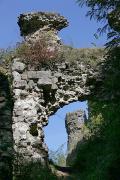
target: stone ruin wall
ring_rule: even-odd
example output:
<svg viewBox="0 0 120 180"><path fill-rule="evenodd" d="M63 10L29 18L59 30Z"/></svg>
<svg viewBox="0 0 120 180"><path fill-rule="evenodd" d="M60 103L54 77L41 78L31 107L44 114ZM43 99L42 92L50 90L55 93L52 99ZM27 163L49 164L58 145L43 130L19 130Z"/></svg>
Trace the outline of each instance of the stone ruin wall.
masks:
<svg viewBox="0 0 120 180"><path fill-rule="evenodd" d="M94 95L96 95L95 89L101 80L98 69L93 69L90 65L86 64L81 60L76 60L75 65L71 65L68 58L63 62L57 62L54 64L54 68L48 67L43 67L36 70L33 66L32 68L24 63L21 58L14 58L12 65L12 69L13 85L12 87L13 91L13 99L14 103L13 112L12 123L11 122L11 114L9 118L10 125L11 130L6 130L4 131L10 133L9 137L12 139L12 132L13 134L13 143L15 155L19 155L18 154L28 161L32 160L35 161L47 162L48 156L48 149L44 141L44 136L43 127L48 124L48 117L53 114L61 107L72 102L80 100L80 101L85 100ZM58 41L57 35L57 31L68 25L68 21L59 15L51 14L52 20L47 19L47 24L44 26L37 27L36 32L35 29L30 30L29 26L31 22L31 17L35 14L26 14L20 16L19 23L21 31L21 34L25 36L26 42L32 39L34 40L39 38L40 33L44 31L52 31L58 45L60 45L60 41ZM34 16L37 16L37 23L41 25L41 18L43 22L46 21L46 13L39 13ZM22 29L24 22L24 20L27 21L28 25L29 32L25 34L23 33L25 29ZM7 116L6 109L5 111L4 111ZM3 122L4 117L1 116L3 121ZM0 142L3 141L1 137ZM11 129L11 124L13 125ZM6 136L3 137L6 138Z"/></svg>
<svg viewBox="0 0 120 180"><path fill-rule="evenodd" d="M14 143L15 150L21 153L26 157L31 159L41 159L43 160L47 158L48 149L44 143L44 136L43 127L48 124L48 117L56 112L56 110L63 106L72 102L87 98L91 93L90 87L86 83L89 77L94 76L94 72L91 72L91 70L80 64L76 67L69 67L65 62L61 64L56 64L56 68L53 70L47 70L43 69L39 71L28 70L25 64L21 63L21 59L15 59L12 67L13 81L14 104L13 115L13 129Z"/></svg>
<svg viewBox="0 0 120 180"><path fill-rule="evenodd" d="M74 112L67 113L66 116L65 121L66 129L68 137L67 148L67 165L68 165L73 162L73 161L75 157L73 155L73 150L75 155L75 151L77 152L76 150L78 143L82 142L83 138L83 127L86 122L87 122L87 119L86 112L83 110L80 109Z"/></svg>

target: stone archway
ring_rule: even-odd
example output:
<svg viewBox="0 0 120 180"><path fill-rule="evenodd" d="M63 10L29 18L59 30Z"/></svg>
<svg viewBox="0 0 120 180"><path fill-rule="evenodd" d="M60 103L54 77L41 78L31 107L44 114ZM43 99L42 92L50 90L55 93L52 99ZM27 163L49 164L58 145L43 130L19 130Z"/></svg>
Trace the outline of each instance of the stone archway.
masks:
<svg viewBox="0 0 120 180"><path fill-rule="evenodd" d="M77 68L71 67L67 68L65 63L57 65L54 71L48 70L50 71L41 70L43 71L34 71L26 70L25 64L21 63L19 59L15 59L12 67L13 69L13 75L14 79L13 83L14 91L13 89L14 94L14 98L13 123L13 132L15 143L15 149L21 152L25 156L35 159L47 158L47 149L44 144L43 126L46 126L48 122L48 118L51 114L55 113L56 110L64 105L68 104L71 102L84 99L86 100L91 94L93 90L93 88L91 92L91 84L87 85L87 83L92 76L94 80L92 84L97 82L97 76L95 80L94 72L91 73L91 69L87 69L85 65L75 67Z"/></svg>
<svg viewBox="0 0 120 180"><path fill-rule="evenodd" d="M56 112L56 110L65 105L78 100L86 100L92 96L98 94L94 91L101 80L99 73L100 68L93 69L91 66L78 58L72 66L68 58L64 61L55 63L53 68L47 67L49 68L43 67L42 69L36 70L32 66L32 70L19 58L15 58L12 65L13 83L14 102L13 119L13 126L14 148L16 152L22 155L25 159L30 160L39 160L43 162L47 161L48 155L48 150L44 142L44 138L43 127L47 125L48 121L48 117L52 114ZM47 29L48 31L54 28L55 36L56 38L56 32L62 28L67 25L67 21L63 17L59 15L42 13L35 14L21 15L19 23L22 31L22 24L27 20L31 24L31 18L35 16L43 18L43 16L47 17L47 24L41 28L37 28L36 30L28 32L26 38L28 40L33 37L34 41L37 33L37 38L39 38L39 34L43 31ZM30 36L29 33L34 33ZM95 50L90 50L94 53ZM55 24L57 25L53 25L55 20Z"/></svg>

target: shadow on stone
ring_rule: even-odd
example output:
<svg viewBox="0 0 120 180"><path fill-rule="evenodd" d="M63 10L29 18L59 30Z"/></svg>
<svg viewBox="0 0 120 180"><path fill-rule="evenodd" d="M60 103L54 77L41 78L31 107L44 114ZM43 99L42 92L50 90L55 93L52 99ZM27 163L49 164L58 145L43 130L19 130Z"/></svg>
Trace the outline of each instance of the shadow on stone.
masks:
<svg viewBox="0 0 120 180"><path fill-rule="evenodd" d="M7 78L5 75L1 74L0 75L0 179L3 180L12 180L12 170L13 152L13 143L12 126L12 101L10 93L9 83Z"/></svg>

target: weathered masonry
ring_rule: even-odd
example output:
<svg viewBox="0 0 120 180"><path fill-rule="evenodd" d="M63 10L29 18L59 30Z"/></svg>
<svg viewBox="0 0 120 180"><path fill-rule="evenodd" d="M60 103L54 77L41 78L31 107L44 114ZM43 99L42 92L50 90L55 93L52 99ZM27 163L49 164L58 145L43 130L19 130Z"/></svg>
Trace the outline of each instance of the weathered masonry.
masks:
<svg viewBox="0 0 120 180"><path fill-rule="evenodd" d="M44 67L36 69L32 66L32 68L22 62L21 58L15 58L12 65L13 85L14 98L13 121L13 125L14 149L24 157L30 160L38 160L43 161L47 160L48 154L48 150L44 142L44 136L43 127L48 124L48 117L52 114L58 109L64 105L74 101L84 100L91 96L94 91L95 85L101 81L99 74L98 68L94 69L88 64L86 64L80 59L75 60L74 65L70 63L69 58L61 62L55 62L54 68L44 66ZM66 19L58 14L50 13L36 13L34 14L29 14L21 15L19 19L19 23L22 35L24 35L27 42L31 41L33 42L37 40L42 33L48 31L52 31L52 36L54 36L54 42L52 45L56 44L60 47L60 41L57 35L57 31L68 25L68 23ZM35 19L36 28L30 29L32 21ZM93 54L97 52L96 48L93 52Z"/></svg>
<svg viewBox="0 0 120 180"><path fill-rule="evenodd" d="M99 91L99 87L102 81L102 76L100 75L101 67L98 62L101 62L103 59L103 54L101 50L97 49L84 49L80 50L76 49L71 49L67 56L64 57L64 60L54 62L54 65L42 66L35 67L31 66L21 58L19 57L14 58L13 62L11 67L13 80L12 85L12 92L14 104L12 113L12 105L8 106L9 108L5 108L6 98L8 102L10 97L6 95L6 89L4 92L0 89L1 92L0 97L0 111L1 115L0 124L0 153L1 163L8 163L9 156L13 157L12 153L15 152L14 154L23 158L28 161L32 160L34 161L39 160L43 163L47 161L48 155L48 149L44 141L44 136L43 127L48 124L48 117L53 114L61 107L72 102L80 100L80 101L85 100L94 96L98 96ZM54 13L48 13L40 12L38 13L34 13L24 14L20 15L19 21L18 23L20 27L21 33L24 37L26 43L33 43L41 37L41 34L48 32L50 39L50 46L51 50L56 46L60 50L62 44L59 37L57 35L58 31L67 26L68 26L68 22L64 17ZM94 68L89 61L91 59L96 62L96 66ZM7 147L3 152L2 146L5 143ZM74 62L69 59L73 56ZM0 171L4 164L0 165ZM6 144L9 140L10 144ZM4 154L9 151L6 156ZM3 120L7 118L7 121ZM4 161L5 157L7 160ZM1 83L2 86L2 80Z"/></svg>
<svg viewBox="0 0 120 180"><path fill-rule="evenodd" d="M80 109L74 112L71 112L66 114L65 122L67 134L68 135L67 150L68 155L67 156L67 162L68 166L72 161L73 163L74 158L73 153L74 150L74 155L77 151L75 153L76 148L78 144L79 143L83 141L83 129L84 125L87 121L87 117L85 111Z"/></svg>

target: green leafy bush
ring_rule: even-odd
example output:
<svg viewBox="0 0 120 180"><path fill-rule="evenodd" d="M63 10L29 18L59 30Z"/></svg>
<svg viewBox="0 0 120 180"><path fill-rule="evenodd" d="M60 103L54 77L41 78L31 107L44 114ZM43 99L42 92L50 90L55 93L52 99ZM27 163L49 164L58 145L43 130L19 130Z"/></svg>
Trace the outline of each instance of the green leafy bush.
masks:
<svg viewBox="0 0 120 180"><path fill-rule="evenodd" d="M41 163L37 162L32 162L28 163L25 163L20 165L19 167L19 171L14 174L14 180L29 180L27 179L32 180L56 180L58 179L56 175L53 173L52 172L50 168L46 166L41 165Z"/></svg>
<svg viewBox="0 0 120 180"><path fill-rule="evenodd" d="M9 48L5 49L0 49L0 73L6 75L10 75L10 69L12 61L14 58L16 54L15 48Z"/></svg>
<svg viewBox="0 0 120 180"><path fill-rule="evenodd" d="M87 132L86 130L84 141L82 144L78 145L78 153L76 159L74 163L73 168L75 168L79 171L79 175L80 179L89 180L119 180L119 173L120 151L120 101L119 103L120 95L120 86L118 82L120 82L120 76L118 72L120 68L120 60L119 62L120 52L118 48L108 54L104 67L103 73L105 78L104 79L100 93L100 96L97 98L92 98L89 102L89 120L86 126Z"/></svg>
<svg viewBox="0 0 120 180"><path fill-rule="evenodd" d="M120 125L119 117L120 111L120 104L107 103L107 104L96 101L93 105L91 102L91 106L98 115L99 116L93 115L92 114L91 119L90 123L88 123L87 127L89 130L89 138L85 139L83 143L79 145L78 149L79 148L76 160L74 164L73 168L77 169L80 172L79 175L81 179L88 180L108 180L110 177L110 169L117 173L118 171L118 166L116 162L120 157L119 156L120 152L119 147L120 137L120 133L119 129ZM119 174L114 174L116 178L117 177L119 177ZM102 114L102 122L100 119ZM112 179L117 180L117 178ZM99 115L100 112L100 117Z"/></svg>

